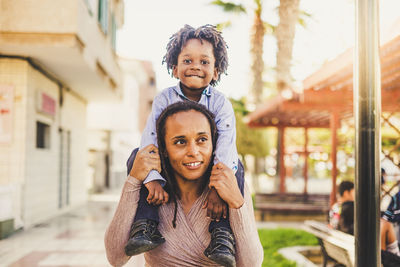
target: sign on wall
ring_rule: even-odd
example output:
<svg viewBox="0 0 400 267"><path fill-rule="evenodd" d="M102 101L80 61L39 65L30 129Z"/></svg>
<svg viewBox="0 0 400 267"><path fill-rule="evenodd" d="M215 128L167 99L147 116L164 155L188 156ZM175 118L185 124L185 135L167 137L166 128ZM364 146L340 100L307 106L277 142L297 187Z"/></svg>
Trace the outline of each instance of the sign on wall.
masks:
<svg viewBox="0 0 400 267"><path fill-rule="evenodd" d="M14 90L13 86L7 85L0 85L0 144L7 144L11 143L12 139L13 129L13 122L12 118L13 112L14 94Z"/></svg>
<svg viewBox="0 0 400 267"><path fill-rule="evenodd" d="M41 91L38 91L37 94L37 111L38 111L47 115L49 115L52 117L54 117L56 110L56 101L54 98L47 94Z"/></svg>

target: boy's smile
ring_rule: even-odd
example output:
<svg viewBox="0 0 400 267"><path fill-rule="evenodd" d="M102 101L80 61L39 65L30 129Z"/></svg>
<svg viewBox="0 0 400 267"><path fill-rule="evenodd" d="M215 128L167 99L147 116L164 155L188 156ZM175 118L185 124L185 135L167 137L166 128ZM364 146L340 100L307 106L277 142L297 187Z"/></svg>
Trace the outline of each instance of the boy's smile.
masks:
<svg viewBox="0 0 400 267"><path fill-rule="evenodd" d="M205 40L200 41L199 39L189 39L183 47L178 57L177 65L173 67L173 76L180 80L183 94L190 99L195 101L199 101L203 90L209 85L212 80L216 80L218 77L218 71L215 67L215 59L213 51L213 45L209 42Z"/></svg>

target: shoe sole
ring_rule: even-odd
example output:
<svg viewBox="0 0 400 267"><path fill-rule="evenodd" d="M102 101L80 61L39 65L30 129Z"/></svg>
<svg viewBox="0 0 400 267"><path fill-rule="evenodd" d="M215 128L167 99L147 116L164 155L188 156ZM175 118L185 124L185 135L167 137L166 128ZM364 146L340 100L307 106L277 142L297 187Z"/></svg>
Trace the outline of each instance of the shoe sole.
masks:
<svg viewBox="0 0 400 267"><path fill-rule="evenodd" d="M212 254L207 256L209 259L217 263L218 264L223 265L225 267L236 267L236 262L233 260L223 256L219 255Z"/></svg>
<svg viewBox="0 0 400 267"><path fill-rule="evenodd" d="M125 254L128 256L134 256L145 252L154 249L166 241L160 243L146 242L140 242L132 243L128 241L127 245L125 247Z"/></svg>

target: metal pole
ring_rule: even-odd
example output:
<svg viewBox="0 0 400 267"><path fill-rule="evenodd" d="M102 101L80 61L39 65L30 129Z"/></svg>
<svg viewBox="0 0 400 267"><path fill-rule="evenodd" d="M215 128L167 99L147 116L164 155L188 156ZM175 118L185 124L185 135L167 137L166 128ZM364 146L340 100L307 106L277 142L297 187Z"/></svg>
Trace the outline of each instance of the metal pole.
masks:
<svg viewBox="0 0 400 267"><path fill-rule="evenodd" d="M367 266L369 267L380 266L380 240L379 236L380 230L379 220L380 216L380 161L379 157L380 151L380 125L381 101L379 47L379 11L378 0L357 0L356 9L356 43L354 71L354 106L356 137L356 165L355 188L356 193L355 210L355 266Z"/></svg>

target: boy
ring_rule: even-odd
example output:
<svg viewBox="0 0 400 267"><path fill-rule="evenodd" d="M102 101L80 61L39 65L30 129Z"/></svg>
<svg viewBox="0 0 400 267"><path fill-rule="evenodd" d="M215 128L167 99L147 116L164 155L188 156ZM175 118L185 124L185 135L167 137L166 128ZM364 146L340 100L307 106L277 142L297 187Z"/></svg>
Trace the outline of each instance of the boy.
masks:
<svg viewBox="0 0 400 267"><path fill-rule="evenodd" d="M218 135L214 163L222 162L236 172L239 186L243 195L243 167L238 161L236 146L235 119L233 109L228 99L212 87L220 80L220 75L226 72L228 63L226 45L220 33L214 26L207 25L196 28L186 25L172 36L167 46L167 52L163 60L166 64L169 73L179 80L178 85L164 90L155 97L152 108L152 112L147 122L141 141L141 148L151 144L157 144L155 123L161 111L170 104L180 101L194 101L204 105L214 114L218 130ZM146 179L141 189L137 212L132 225L130 237L124 251L128 256L135 255L152 249L166 241L157 229L159 220L156 206L168 202L168 195L163 189L166 180L156 171L152 170ZM204 254L217 263L226 266L235 266L235 258L234 237L230 227L228 216L228 209L226 203L221 200L214 188L210 188L209 194L202 208L207 208L207 216L214 220L210 224L211 241ZM133 160L133 154L128 161L128 173Z"/></svg>

